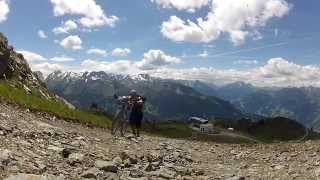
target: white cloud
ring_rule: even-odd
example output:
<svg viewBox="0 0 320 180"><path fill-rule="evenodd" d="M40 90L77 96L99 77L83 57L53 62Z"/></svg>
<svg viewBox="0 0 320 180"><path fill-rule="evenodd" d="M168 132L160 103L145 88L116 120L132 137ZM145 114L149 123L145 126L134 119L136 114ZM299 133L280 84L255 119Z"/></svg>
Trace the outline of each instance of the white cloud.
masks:
<svg viewBox="0 0 320 180"><path fill-rule="evenodd" d="M179 42L191 42L196 43L201 42L205 42L207 43L218 38L219 37L221 32L219 31L211 31L210 33L206 33L203 31L207 31L210 29L205 29L196 24L189 20L186 22L179 18L175 16L171 16L169 20L170 21L163 22L161 26L161 33L167 38L174 41Z"/></svg>
<svg viewBox="0 0 320 180"><path fill-rule="evenodd" d="M234 64L240 64L249 65L253 65L258 64L258 61L256 60L237 60L239 61L235 61Z"/></svg>
<svg viewBox="0 0 320 180"><path fill-rule="evenodd" d="M8 14L10 11L9 4L9 0L0 0L0 23L6 21L7 19Z"/></svg>
<svg viewBox="0 0 320 180"><path fill-rule="evenodd" d="M205 18L198 18L196 22L193 22L189 20L185 21L175 16L171 16L169 20L162 23L161 27L161 31L164 36L169 39L178 42L191 42L198 43L203 42L207 43L216 40L224 33L228 34L234 45L239 45L243 43L248 36L259 37L257 33L258 28L266 25L272 18L280 18L286 15L290 11L291 5L284 0L236 0L238 1L230 0L212 0L211 10Z"/></svg>
<svg viewBox="0 0 320 180"><path fill-rule="evenodd" d="M85 27L88 28L98 27L107 25L111 27L114 27L116 22L120 19L116 16L112 16L108 17L102 16L104 17L95 18L97 17L85 17L81 18L79 22Z"/></svg>
<svg viewBox="0 0 320 180"><path fill-rule="evenodd" d="M234 31L229 32L230 34L230 39L232 43L233 41L233 44L237 46L243 44L246 38L249 33L250 32L238 30L236 30Z"/></svg>
<svg viewBox="0 0 320 180"><path fill-rule="evenodd" d="M213 83L218 85L241 81L253 84L257 86L278 87L295 86L293 87L312 86L320 87L320 67L315 65L299 65L282 58L271 58L264 65L245 70L229 69L219 69L212 67L205 67L182 69L169 68L160 66L156 66L163 68L140 69L139 64L128 60L107 61L89 60L84 60L81 64L70 66L61 63L35 62L31 62L31 68L35 71L41 70L46 75L56 70L79 72L90 71L102 71L120 74L129 74L148 73L153 76L157 77L174 79L197 80ZM164 65L161 62L160 65ZM143 62L145 57L141 62Z"/></svg>
<svg viewBox="0 0 320 180"><path fill-rule="evenodd" d="M108 61L101 61L89 59L82 62L80 68L84 71L102 71L120 73L125 73L129 74L136 73L140 73L145 71L152 70L174 64L180 63L182 61L178 58L169 56L160 50L151 50L144 54L144 55L143 59L137 62L130 61L128 60L119 60L110 62Z"/></svg>
<svg viewBox="0 0 320 180"><path fill-rule="evenodd" d="M127 48L117 48L113 50L112 50L111 54L113 55L111 56L122 56L120 57L128 56L131 52L131 50Z"/></svg>
<svg viewBox="0 0 320 180"><path fill-rule="evenodd" d="M154 2L161 6L163 8L176 8L176 9L181 11L184 10L190 12L195 12L196 10L208 5L210 1L211 0L151 0L151 2Z"/></svg>
<svg viewBox="0 0 320 180"><path fill-rule="evenodd" d="M53 29L53 33L58 34L60 34L69 33L69 32L78 28L78 25L76 24L77 23L71 20L68 20L59 27L57 27Z"/></svg>
<svg viewBox="0 0 320 180"><path fill-rule="evenodd" d="M262 66L250 69L245 70L227 69L217 69L212 67L208 67L185 69L158 69L150 73L156 76L166 78L186 79L191 80L200 80L221 85L222 84L230 83L238 81L241 81L253 84L257 86L275 86L280 87L293 86L297 87L306 86L315 86L320 87L320 67L313 65L299 65L282 58L273 58L268 60L266 64Z"/></svg>
<svg viewBox="0 0 320 180"><path fill-rule="evenodd" d="M136 64L140 69L145 70L157 69L161 67L168 66L166 65L178 64L182 62L182 60L176 57L173 57L165 54L163 51L159 50L149 50L146 54L145 52L142 60L136 63Z"/></svg>
<svg viewBox="0 0 320 180"><path fill-rule="evenodd" d="M58 70L65 71L74 71L74 69L63 64L55 63L43 62L45 63L31 63L30 66L33 71L38 71L42 72L45 77L51 73Z"/></svg>
<svg viewBox="0 0 320 180"><path fill-rule="evenodd" d="M204 51L198 55L199 57L203 58L207 58L208 56L208 52L206 51Z"/></svg>
<svg viewBox="0 0 320 180"><path fill-rule="evenodd" d="M37 34L38 34L38 35L41 39L45 39L48 38L48 37L44 31L43 30L39 30Z"/></svg>
<svg viewBox="0 0 320 180"><path fill-rule="evenodd" d="M82 49L82 41L79 36L75 36L71 35L72 36L69 36L64 39L60 42L60 45L64 47L65 49L69 49L76 50Z"/></svg>
<svg viewBox="0 0 320 180"><path fill-rule="evenodd" d="M29 63L33 71L39 71L43 72L45 76L57 70L66 71L78 72L93 71L103 71L112 73L123 74L130 74L147 73L151 70L154 70L159 68L163 68L169 65L174 64L180 63L181 61L180 59L166 55L166 54L159 50L151 50L144 54L144 58L140 61L136 62L129 60L125 60L103 61L99 60L87 59L83 61L79 64L80 63L73 63L72 66L65 63L73 60L74 62L74 58L64 56L58 57L54 57L48 60L44 57L45 62L37 62L33 61Z"/></svg>
<svg viewBox="0 0 320 180"><path fill-rule="evenodd" d="M111 62L105 61L101 61L88 59L82 62L81 65L80 69L83 71L103 71L112 73L123 74L123 73L128 74L137 73L137 68L133 65L131 61L127 60L120 60Z"/></svg>
<svg viewBox="0 0 320 180"><path fill-rule="evenodd" d="M117 16L111 15L113 16L107 16L101 6L97 4L95 0L51 0L51 4L52 3L54 7L53 11L55 16L74 15L78 15L83 16L78 20L81 25L87 28L92 28L104 26L111 26L111 27L115 26L115 23L119 20Z"/></svg>
<svg viewBox="0 0 320 180"><path fill-rule="evenodd" d="M39 54L29 51L25 50L18 50L17 52L22 54L24 57L28 62L40 61L44 61L47 59L45 58Z"/></svg>
<svg viewBox="0 0 320 180"><path fill-rule="evenodd" d="M92 54L102 56L107 56L107 54L108 54L106 50L100 49L99 49L93 48L95 49L91 49L87 50L87 54Z"/></svg>
<svg viewBox="0 0 320 180"><path fill-rule="evenodd" d="M110 62L106 61L91 60L91 59L86 60L81 63L81 68L85 71L102 71L120 73L125 73L129 74L136 73L140 73L146 71L164 67L169 65L176 64L180 63L182 61L178 58L169 56L160 50L150 50L146 53L145 53L143 58L141 61L135 62L127 60L119 60Z"/></svg>
<svg viewBox="0 0 320 180"><path fill-rule="evenodd" d="M54 57L50 59L51 61L60 62L68 62L75 61L75 59L71 57L63 56L59 56L61 57Z"/></svg>

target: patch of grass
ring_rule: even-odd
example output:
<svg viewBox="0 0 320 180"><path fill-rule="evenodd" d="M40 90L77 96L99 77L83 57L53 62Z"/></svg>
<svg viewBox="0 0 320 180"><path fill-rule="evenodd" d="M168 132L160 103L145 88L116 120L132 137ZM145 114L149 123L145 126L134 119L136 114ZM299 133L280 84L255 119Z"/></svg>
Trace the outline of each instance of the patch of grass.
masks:
<svg viewBox="0 0 320 180"><path fill-rule="evenodd" d="M157 123L155 127L152 127L148 125L145 125L143 129L144 129L145 132L156 135L169 138L174 138L183 139L192 137L193 131L188 125L183 123L170 122L167 122L163 123Z"/></svg>
<svg viewBox="0 0 320 180"><path fill-rule="evenodd" d="M305 127L299 123L293 120L287 118L279 117L275 117L273 118L267 118L262 120L256 121L249 119L241 119L236 121L220 119L216 119L212 122L215 126L220 127L225 129L231 127L235 129L235 130L243 135L247 136L265 143L281 142L292 141L297 140L301 138L305 135Z"/></svg>
<svg viewBox="0 0 320 180"><path fill-rule="evenodd" d="M4 98L7 101L11 103L15 103L20 105L31 110L46 112L67 120L77 121L80 123L88 124L89 125L96 126L104 128L111 128L111 119L105 116L91 112L78 109L70 109L67 105L62 102L58 100L49 100L42 97L37 93L27 94L26 91L13 81L8 82L4 81L0 81L0 97ZM32 92L37 91L36 89L32 89L31 88Z"/></svg>
<svg viewBox="0 0 320 180"><path fill-rule="evenodd" d="M281 117L277 117L275 118L271 118L264 121L263 120L263 124L258 125L250 129L249 133L253 136L258 138L260 140L266 142L271 142L296 140L299 139L305 135L306 131L305 127L297 122L286 118Z"/></svg>
<svg viewBox="0 0 320 180"><path fill-rule="evenodd" d="M165 122L161 123L158 123L153 126L149 125L145 125L143 129L144 129L144 131L151 135L155 135L168 138L185 139L195 140L199 141L210 142L223 143L244 144L250 144L255 143L254 141L249 139L250 138L235 137L219 134L209 135L198 132L193 130L189 125L185 123L173 122Z"/></svg>
<svg viewBox="0 0 320 180"><path fill-rule="evenodd" d="M319 140L320 138L320 133L315 132L313 131L309 131L309 133L307 137L306 136L305 140Z"/></svg>

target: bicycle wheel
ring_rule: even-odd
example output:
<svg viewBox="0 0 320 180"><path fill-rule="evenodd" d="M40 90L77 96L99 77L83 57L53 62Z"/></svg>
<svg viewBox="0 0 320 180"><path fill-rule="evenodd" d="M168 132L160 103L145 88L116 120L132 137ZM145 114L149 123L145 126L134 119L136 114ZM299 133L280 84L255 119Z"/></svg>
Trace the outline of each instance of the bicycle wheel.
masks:
<svg viewBox="0 0 320 180"><path fill-rule="evenodd" d="M111 133L114 135L117 135L115 134L119 131L121 118L123 112L122 111L118 111L115 116L112 123Z"/></svg>
<svg viewBox="0 0 320 180"><path fill-rule="evenodd" d="M127 120L123 119L120 126L121 126L120 132L121 136L125 136L125 135L127 132L128 126L129 124Z"/></svg>
<svg viewBox="0 0 320 180"><path fill-rule="evenodd" d="M122 134L124 135L128 132L128 128L130 124L129 122L130 112L129 108L127 106L126 108L123 112L122 130Z"/></svg>

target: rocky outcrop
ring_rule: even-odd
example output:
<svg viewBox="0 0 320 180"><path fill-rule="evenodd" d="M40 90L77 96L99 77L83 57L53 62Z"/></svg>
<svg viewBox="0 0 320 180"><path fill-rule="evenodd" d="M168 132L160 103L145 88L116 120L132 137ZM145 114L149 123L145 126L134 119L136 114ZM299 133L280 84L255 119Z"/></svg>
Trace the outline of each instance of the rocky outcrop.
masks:
<svg viewBox="0 0 320 180"><path fill-rule="evenodd" d="M40 71L35 71L34 73L41 82L44 82L45 80L43 73Z"/></svg>
<svg viewBox="0 0 320 180"><path fill-rule="evenodd" d="M31 93L31 89L37 89L37 90L43 97L47 98L47 99L51 97L52 95L46 88L44 84L39 79L37 75L32 72L27 62L24 58L22 54L17 53L12 46L10 46L6 37L0 32L0 79L9 80L14 80L19 83L17 84L21 87L28 93Z"/></svg>
<svg viewBox="0 0 320 180"><path fill-rule="evenodd" d="M36 81L36 77L33 74L28 65L22 54L15 52L13 47L9 45L7 38L1 33L0 34L0 77L3 78L12 78L14 77L19 79L20 80Z"/></svg>
<svg viewBox="0 0 320 180"><path fill-rule="evenodd" d="M73 108L75 107L62 98L55 95L48 90L44 82L44 78L42 74L38 72L33 73L23 55L16 52L13 47L9 45L8 40L0 31L0 80L7 80L11 81L11 86L17 86L22 89L23 89L29 94L34 93L46 99L53 99L58 101L62 101L70 107Z"/></svg>
<svg viewBox="0 0 320 180"><path fill-rule="evenodd" d="M8 40L4 37L2 33L0 33L0 77L2 77L9 71L9 67L10 61L9 63L10 55L10 51L8 45Z"/></svg>

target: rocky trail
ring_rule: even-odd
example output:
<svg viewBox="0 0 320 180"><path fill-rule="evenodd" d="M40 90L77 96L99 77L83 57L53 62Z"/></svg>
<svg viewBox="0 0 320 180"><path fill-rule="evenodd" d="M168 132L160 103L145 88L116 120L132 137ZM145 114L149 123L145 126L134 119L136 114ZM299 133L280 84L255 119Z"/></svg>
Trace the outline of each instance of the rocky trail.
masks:
<svg viewBox="0 0 320 180"><path fill-rule="evenodd" d="M122 179L126 180L169 179L296 179L320 179L320 141L309 141L302 143L262 144L243 145L221 144L183 140L168 139L159 137L144 136L136 141L125 138L113 138L107 130L86 127L82 125L64 121L42 113L33 113L28 110L4 103L0 103L0 179L11 180L41 180L86 179L104 179L113 180Z"/></svg>

